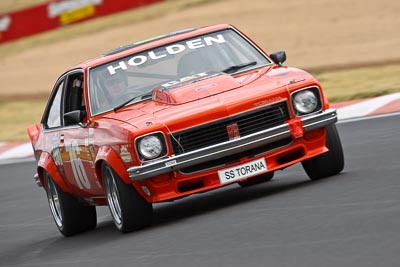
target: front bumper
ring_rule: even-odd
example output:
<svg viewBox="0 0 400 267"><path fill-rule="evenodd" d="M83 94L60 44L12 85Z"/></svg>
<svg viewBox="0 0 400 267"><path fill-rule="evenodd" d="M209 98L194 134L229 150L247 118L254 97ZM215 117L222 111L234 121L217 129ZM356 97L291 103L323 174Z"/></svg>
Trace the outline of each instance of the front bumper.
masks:
<svg viewBox="0 0 400 267"><path fill-rule="evenodd" d="M39 187L43 187L43 185L42 185L40 180L39 177L38 173L37 172L34 176L35 184Z"/></svg>
<svg viewBox="0 0 400 267"><path fill-rule="evenodd" d="M139 166L135 166L127 169L131 181L139 181L176 170L191 166L226 156L232 155L244 150L251 149L287 138L291 136L290 125L286 123L279 126L271 128L249 135L243 137L193 151L186 153L175 155L155 161ZM304 132L307 132L316 129L325 127L336 122L337 118L336 109L328 109L320 113L301 118Z"/></svg>

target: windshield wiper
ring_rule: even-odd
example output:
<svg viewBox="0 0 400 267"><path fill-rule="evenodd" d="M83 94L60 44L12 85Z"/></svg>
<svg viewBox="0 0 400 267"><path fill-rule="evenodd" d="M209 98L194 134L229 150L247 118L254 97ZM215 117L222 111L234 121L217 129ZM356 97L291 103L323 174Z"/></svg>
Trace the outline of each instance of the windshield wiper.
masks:
<svg viewBox="0 0 400 267"><path fill-rule="evenodd" d="M232 73L237 71L243 68L250 66L256 65L257 63L257 61L253 61L251 62L245 63L231 66L221 71L221 72L228 73Z"/></svg>
<svg viewBox="0 0 400 267"><path fill-rule="evenodd" d="M133 101L138 98L141 98L138 100L143 100L148 99L152 97L152 93L150 92L149 94L148 92L140 95L137 95L122 103L113 108L114 113L115 112L121 108L125 106L129 103Z"/></svg>

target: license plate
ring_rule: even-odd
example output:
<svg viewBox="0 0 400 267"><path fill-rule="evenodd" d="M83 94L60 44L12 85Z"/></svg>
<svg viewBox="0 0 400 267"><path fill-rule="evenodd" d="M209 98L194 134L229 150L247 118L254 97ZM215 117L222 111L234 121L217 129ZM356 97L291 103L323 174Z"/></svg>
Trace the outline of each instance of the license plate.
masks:
<svg viewBox="0 0 400 267"><path fill-rule="evenodd" d="M267 165L264 158L261 158L261 159L249 162L244 164L229 168L218 171L218 174L221 185L222 184L228 183L241 180L245 178L251 177L254 176L267 172Z"/></svg>

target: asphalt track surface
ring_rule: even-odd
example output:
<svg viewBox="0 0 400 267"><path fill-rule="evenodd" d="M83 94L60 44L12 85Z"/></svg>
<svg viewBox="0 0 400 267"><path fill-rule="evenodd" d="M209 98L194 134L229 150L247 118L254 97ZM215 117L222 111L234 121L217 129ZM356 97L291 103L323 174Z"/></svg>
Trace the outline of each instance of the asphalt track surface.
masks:
<svg viewBox="0 0 400 267"><path fill-rule="evenodd" d="M98 227L93 231L69 238L61 236L52 220L43 189L39 189L33 184L34 162L0 165L0 266L208 266L399 266L400 258L400 167L399 162L400 141L400 113L391 116L341 122L338 126L345 153L346 165L342 174L319 181L309 181L299 164L276 174L274 179L267 183L244 189L235 184L221 189L172 202L155 205L155 223L151 228L124 235L119 233L114 227L107 207L98 208Z"/></svg>

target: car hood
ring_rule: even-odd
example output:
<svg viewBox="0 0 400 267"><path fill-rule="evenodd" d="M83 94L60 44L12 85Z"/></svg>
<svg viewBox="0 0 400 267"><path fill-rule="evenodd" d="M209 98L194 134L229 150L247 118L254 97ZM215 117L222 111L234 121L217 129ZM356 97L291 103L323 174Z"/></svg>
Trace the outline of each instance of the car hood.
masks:
<svg viewBox="0 0 400 267"><path fill-rule="evenodd" d="M152 94L152 100L161 103L173 105L183 104L207 97L219 94L223 92L241 87L242 85L239 81L230 75L223 73L201 73L195 75L183 78L180 80L170 82L158 88L153 89Z"/></svg>
<svg viewBox="0 0 400 267"><path fill-rule="evenodd" d="M282 67L276 68L270 66L236 77L225 74L220 74L205 78L165 88L157 88L153 90L153 99L135 104L104 116L104 118L109 119L130 125L138 129L149 129L153 126L162 124L170 132L180 130L221 118L242 112L246 110L269 104L287 99L289 95L288 88L296 83L311 79L314 79L307 73L298 69Z"/></svg>

